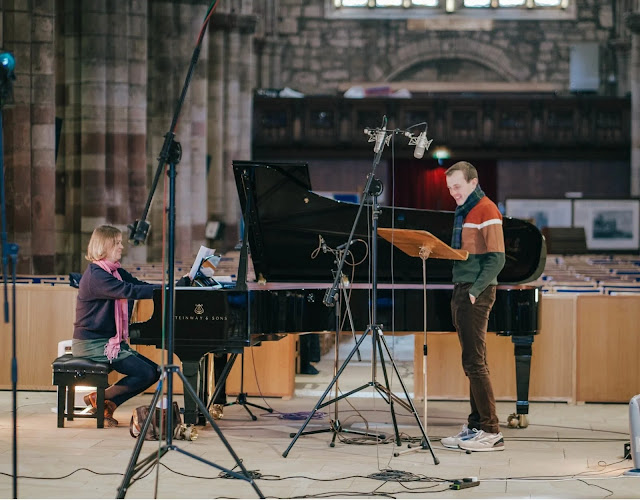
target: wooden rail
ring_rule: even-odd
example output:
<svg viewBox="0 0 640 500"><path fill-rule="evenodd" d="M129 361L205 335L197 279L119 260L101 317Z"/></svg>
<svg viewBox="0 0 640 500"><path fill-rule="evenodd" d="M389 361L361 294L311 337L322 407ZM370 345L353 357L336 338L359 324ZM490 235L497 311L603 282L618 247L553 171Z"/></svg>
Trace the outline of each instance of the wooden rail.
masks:
<svg viewBox="0 0 640 500"><path fill-rule="evenodd" d="M530 395L531 401L559 401L626 402L640 390L640 365L637 361L640 344L636 326L640 323L640 294L617 296L569 294L542 294L540 315L540 331L533 344ZM16 289L17 303L16 329L18 372L18 389L23 390L55 390L52 384L51 363L57 355L58 342L72 338L77 290L66 286L51 286L47 284L19 284ZM261 346L247 350L245 362L245 390L250 394L286 397L294 396L295 361L297 335L290 335L278 342L266 342ZM428 333L428 399L464 399L468 397L468 386L461 368L458 342L455 333ZM488 357L496 397L500 400L515 400L515 375L513 346L509 338L489 334L488 339ZM0 389L11 389L11 324L1 322L0 330ZM422 332L415 332L414 391L417 397L422 394ZM239 389L239 363L234 369L228 381L228 393L232 394ZM147 346L137 346L141 351L159 361L163 352ZM178 383L176 393L182 390Z"/></svg>
<svg viewBox="0 0 640 500"><path fill-rule="evenodd" d="M352 99L330 96L310 96L299 99L254 96L253 141L254 157L299 157L302 149L307 157L370 156L371 146L363 138L363 129L379 127L383 115L388 117L388 129L403 128L425 121L429 126L428 136L437 137L437 143L456 150L462 156L472 150L474 155L497 159L523 157L528 159L560 156L592 158L599 156L611 159L629 159L631 142L630 99L589 95L557 95L553 93L525 94L466 93L456 94L438 93L409 99L379 98ZM413 148L397 148L397 158L413 156Z"/></svg>

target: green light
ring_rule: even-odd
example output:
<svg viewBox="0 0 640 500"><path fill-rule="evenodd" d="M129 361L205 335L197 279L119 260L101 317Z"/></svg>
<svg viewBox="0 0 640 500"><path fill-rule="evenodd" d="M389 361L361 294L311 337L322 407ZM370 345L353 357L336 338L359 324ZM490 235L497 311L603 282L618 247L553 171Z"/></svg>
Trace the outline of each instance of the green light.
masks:
<svg viewBox="0 0 640 500"><path fill-rule="evenodd" d="M451 155L449 150L445 148L436 148L433 152L432 157L435 159L441 160L445 159L449 159Z"/></svg>

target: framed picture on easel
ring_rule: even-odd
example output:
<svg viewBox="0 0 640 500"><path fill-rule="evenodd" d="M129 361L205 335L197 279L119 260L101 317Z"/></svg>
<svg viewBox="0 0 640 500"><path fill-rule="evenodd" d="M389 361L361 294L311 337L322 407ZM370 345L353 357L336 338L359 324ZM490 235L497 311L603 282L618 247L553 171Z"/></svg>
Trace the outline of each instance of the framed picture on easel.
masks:
<svg viewBox="0 0 640 500"><path fill-rule="evenodd" d="M540 230L546 227L572 227L572 209L571 200L567 199L507 199L505 205L506 216L532 221Z"/></svg>
<svg viewBox="0 0 640 500"><path fill-rule="evenodd" d="M640 200L635 199L621 200L584 200L574 200L573 211L573 221L575 227L584 227L588 250L624 250L635 251L639 249L640 213Z"/></svg>

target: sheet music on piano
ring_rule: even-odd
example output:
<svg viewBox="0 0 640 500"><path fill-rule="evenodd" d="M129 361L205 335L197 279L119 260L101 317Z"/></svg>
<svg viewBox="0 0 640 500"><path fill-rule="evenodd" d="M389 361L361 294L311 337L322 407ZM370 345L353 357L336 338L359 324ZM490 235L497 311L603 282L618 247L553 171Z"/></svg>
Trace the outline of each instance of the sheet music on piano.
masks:
<svg viewBox="0 0 640 500"><path fill-rule="evenodd" d="M216 281L213 277L222 256L215 255L215 250L201 245L189 273L189 277L194 285L199 286L222 288L221 284Z"/></svg>

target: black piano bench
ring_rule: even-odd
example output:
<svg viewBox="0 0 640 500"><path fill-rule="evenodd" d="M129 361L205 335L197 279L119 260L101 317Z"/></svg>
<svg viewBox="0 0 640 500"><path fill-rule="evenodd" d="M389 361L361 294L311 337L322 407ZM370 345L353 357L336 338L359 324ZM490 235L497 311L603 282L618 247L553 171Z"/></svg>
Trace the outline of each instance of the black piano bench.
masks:
<svg viewBox="0 0 640 500"><path fill-rule="evenodd" d="M104 428L104 412L105 388L109 386L108 379L110 368L107 364L93 361L85 358L74 357L68 353L54 360L52 364L53 374L53 385L57 385L57 428L63 428L65 415L70 422L76 417L83 418L97 418L97 428ZM97 408L95 414L88 414L74 415L75 403L75 389L76 385L96 387L97 397ZM65 413L65 398L67 411Z"/></svg>

